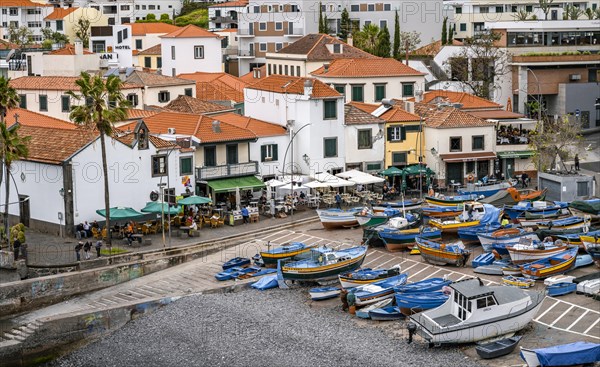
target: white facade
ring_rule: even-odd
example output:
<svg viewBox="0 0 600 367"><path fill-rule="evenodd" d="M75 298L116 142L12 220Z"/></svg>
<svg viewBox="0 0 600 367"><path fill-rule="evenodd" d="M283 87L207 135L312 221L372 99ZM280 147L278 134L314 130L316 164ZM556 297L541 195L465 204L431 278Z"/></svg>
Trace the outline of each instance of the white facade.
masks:
<svg viewBox="0 0 600 367"><path fill-rule="evenodd" d="M244 12L246 8L245 6L226 6L214 5L208 7L209 30L214 31L225 29L236 28L238 19L239 13Z"/></svg>
<svg viewBox="0 0 600 367"><path fill-rule="evenodd" d="M91 27L90 47L90 51L96 53L101 61L100 67L133 67L133 41L131 26L127 25L118 25L120 26Z"/></svg>
<svg viewBox="0 0 600 367"><path fill-rule="evenodd" d="M384 123L381 124L353 124L345 126L346 162L347 167L350 166L359 166L359 169L363 171L367 171L367 164L379 164L382 168L385 154L385 138ZM358 140L359 130L370 130L372 138L372 148L359 148Z"/></svg>
<svg viewBox="0 0 600 367"><path fill-rule="evenodd" d="M284 135L264 137L259 137L256 142L251 142L249 147L250 149L250 161L255 161L259 162L258 169L261 176L270 176L282 174L284 155L285 157L285 152L289 144L289 134ZM261 147L267 145L272 146L277 145L277 159L270 159L262 160ZM289 162L289 157L285 160Z"/></svg>
<svg viewBox="0 0 600 367"><path fill-rule="evenodd" d="M8 40L8 28L12 25L18 28L24 26L32 31L32 42L36 43L43 41L42 29L47 26L44 20L46 16L53 12L54 8L50 5L38 4L31 1L31 6L12 6L10 1L0 3L0 36L4 40Z"/></svg>
<svg viewBox="0 0 600 367"><path fill-rule="evenodd" d="M99 70L100 60L97 54L92 54L60 55L54 55L46 53L34 52L26 53L27 57L31 57L31 73L35 75L46 76L79 76L82 71ZM22 76L28 75L25 71ZM81 52L83 48L81 45Z"/></svg>
<svg viewBox="0 0 600 367"><path fill-rule="evenodd" d="M161 42L162 70L162 75L175 76L182 73L207 72L223 72L222 60L221 43L220 38L214 37L183 38L175 37L176 38L163 37Z"/></svg>
<svg viewBox="0 0 600 367"><path fill-rule="evenodd" d="M173 100L182 95L188 95L192 97L196 96L195 82L191 82L190 84L184 85L172 85L168 86L144 87L142 106L158 106L163 107L169 104ZM168 98L165 98L165 92L167 92Z"/></svg>

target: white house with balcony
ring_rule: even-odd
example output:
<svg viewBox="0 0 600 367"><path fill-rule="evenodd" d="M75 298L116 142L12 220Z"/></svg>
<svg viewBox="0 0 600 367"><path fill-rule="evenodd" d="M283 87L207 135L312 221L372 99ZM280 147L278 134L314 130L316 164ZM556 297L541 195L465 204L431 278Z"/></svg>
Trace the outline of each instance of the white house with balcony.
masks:
<svg viewBox="0 0 600 367"><path fill-rule="evenodd" d="M9 37L8 30L10 26L19 27L26 27L32 32L31 41L35 43L43 41L42 30L46 25L43 19L55 10L52 4L45 4L28 0L21 0L19 1L4 1L0 2L0 12L1 16L0 31L0 37L4 40L8 40Z"/></svg>
<svg viewBox="0 0 600 367"><path fill-rule="evenodd" d="M287 127L292 140L287 159L282 164L284 168L280 171L308 174L328 171L333 174L344 171L346 162L346 150L343 96L327 85L315 79L276 75L271 75L245 88L245 115L251 117L273 122Z"/></svg>
<svg viewBox="0 0 600 367"><path fill-rule="evenodd" d="M100 60L100 66L104 68L117 67L131 67L134 65L133 56L133 42L131 26L127 25L119 25L117 26L94 26L90 27L90 51L97 53Z"/></svg>
<svg viewBox="0 0 600 367"><path fill-rule="evenodd" d="M347 104L344 111L345 125L346 157L346 170L355 169L365 172L370 172L374 173L382 170L384 166L385 144L385 125L386 121L370 113L364 111L354 106Z"/></svg>
<svg viewBox="0 0 600 367"><path fill-rule="evenodd" d="M221 37L218 35L193 25L189 25L168 34L161 36L162 72L163 75L174 76L184 73L205 72L223 72L221 46Z"/></svg>

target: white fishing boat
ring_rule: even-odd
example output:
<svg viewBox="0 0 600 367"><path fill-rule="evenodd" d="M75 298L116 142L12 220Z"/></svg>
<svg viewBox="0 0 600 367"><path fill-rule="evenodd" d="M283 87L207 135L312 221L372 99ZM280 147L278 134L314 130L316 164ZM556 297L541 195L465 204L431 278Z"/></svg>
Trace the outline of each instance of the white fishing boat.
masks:
<svg viewBox="0 0 600 367"><path fill-rule="evenodd" d="M326 229L347 228L351 227L358 226L358 222L355 214L359 213L363 208L352 208L347 210L335 209L325 209L317 210L317 213L322 224Z"/></svg>
<svg viewBox="0 0 600 367"><path fill-rule="evenodd" d="M483 232L478 234L477 236L485 252L492 252L494 244L506 246L512 244L516 244L522 240L533 241L540 241L540 240L537 234L520 228L509 228L505 229L501 229L493 232L490 235Z"/></svg>
<svg viewBox="0 0 600 367"><path fill-rule="evenodd" d="M485 286L479 278L472 278L452 283L448 287L451 292L449 299L442 306L411 315L408 327L410 343L415 332L431 344L447 344L476 342L516 332L524 328L533 318L541 306L545 295L534 291L526 291L520 288L503 286Z"/></svg>
<svg viewBox="0 0 600 367"><path fill-rule="evenodd" d="M567 250L568 246L558 239L556 243L546 242L539 242L526 244L521 242L513 245L514 246L507 246L506 249L508 252L512 262L515 264L521 264L531 262L550 257Z"/></svg>

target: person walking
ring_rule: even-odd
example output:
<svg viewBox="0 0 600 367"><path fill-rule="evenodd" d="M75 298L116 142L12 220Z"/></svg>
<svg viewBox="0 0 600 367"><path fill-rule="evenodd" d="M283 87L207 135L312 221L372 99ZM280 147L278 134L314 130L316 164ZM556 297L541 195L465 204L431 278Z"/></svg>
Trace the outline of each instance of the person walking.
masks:
<svg viewBox="0 0 600 367"><path fill-rule="evenodd" d="M341 197L339 193L340 192L336 193L335 197L336 207L339 209L341 209L342 198Z"/></svg>
<svg viewBox="0 0 600 367"><path fill-rule="evenodd" d="M100 240L96 242L95 247L98 259L101 255L102 240L101 242Z"/></svg>
<svg viewBox="0 0 600 367"><path fill-rule="evenodd" d="M74 249L76 253L76 258L78 262L81 261L81 257L80 253L82 248L83 248L83 242L79 241L77 245L76 245Z"/></svg>
<svg viewBox="0 0 600 367"><path fill-rule="evenodd" d="M243 206L241 210L241 212L243 219L243 223L245 224L249 223L249 212L246 206Z"/></svg>
<svg viewBox="0 0 600 367"><path fill-rule="evenodd" d="M575 170L578 171L580 170L579 163L579 158L577 153L574 158Z"/></svg>
<svg viewBox="0 0 600 367"><path fill-rule="evenodd" d="M15 262L18 258L20 253L21 243L18 238L16 238L13 243L14 258Z"/></svg>
<svg viewBox="0 0 600 367"><path fill-rule="evenodd" d="M90 259L90 255L91 245L89 241L86 241L83 247L84 253L84 258L85 260L89 260Z"/></svg>

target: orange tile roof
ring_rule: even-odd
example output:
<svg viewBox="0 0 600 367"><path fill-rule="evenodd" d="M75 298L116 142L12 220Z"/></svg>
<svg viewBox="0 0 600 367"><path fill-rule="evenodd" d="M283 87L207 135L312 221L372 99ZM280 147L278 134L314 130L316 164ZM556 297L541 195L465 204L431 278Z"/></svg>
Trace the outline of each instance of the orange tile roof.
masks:
<svg viewBox="0 0 600 367"><path fill-rule="evenodd" d="M276 124L229 112L227 113L215 115L214 118L232 125L252 131L255 135L259 137L278 136L287 134L287 130L283 126Z"/></svg>
<svg viewBox="0 0 600 367"><path fill-rule="evenodd" d="M75 46L71 44L67 44L63 48L48 52L48 55L75 55ZM83 52L84 55L91 55L95 53L88 51L84 49Z"/></svg>
<svg viewBox="0 0 600 367"><path fill-rule="evenodd" d="M44 18L46 20L59 20L63 19L69 15L74 12L80 8L74 7L70 7L72 8L55 8L54 11Z"/></svg>
<svg viewBox="0 0 600 367"><path fill-rule="evenodd" d="M348 125L374 124L382 124L386 122L382 119L374 116L370 113L356 107L350 104L346 104L345 106L344 118L345 116L345 124Z"/></svg>
<svg viewBox="0 0 600 367"><path fill-rule="evenodd" d="M29 0L0 0L0 7L53 7L53 5L34 2Z"/></svg>
<svg viewBox="0 0 600 367"><path fill-rule="evenodd" d="M304 94L304 84L306 81L310 81L313 87L311 97L314 98L328 98L341 97L342 95L328 85L316 79L310 78L305 78L282 75L271 75L248 86L247 88L251 89L267 91L277 93L300 94L300 95Z"/></svg>
<svg viewBox="0 0 600 367"><path fill-rule="evenodd" d="M243 89L248 85L239 78L223 72L219 73L196 72L194 73L179 74L178 77L184 79L192 80L196 82L196 98L205 101L235 101L236 103L240 103L244 101Z"/></svg>
<svg viewBox="0 0 600 367"><path fill-rule="evenodd" d="M176 147L178 145L174 143L153 135L149 135L148 139L157 149L166 148ZM136 137L133 131L120 131L120 135L117 137L115 139L130 147L132 147Z"/></svg>
<svg viewBox="0 0 600 367"><path fill-rule="evenodd" d="M136 109L132 108L127 110L127 120L137 119L149 117L154 115L161 111L153 110L148 110Z"/></svg>
<svg viewBox="0 0 600 367"><path fill-rule="evenodd" d="M69 90L78 91L81 89L74 82L80 77L52 76L25 76L10 80L10 85L17 90L56 90L65 91ZM141 86L143 85L124 83L121 89L130 89L143 87Z"/></svg>
<svg viewBox="0 0 600 367"><path fill-rule="evenodd" d="M441 40L439 40L423 46L410 53L411 55L428 56L433 57L438 54L442 47ZM464 44L461 42L453 39L452 44L454 46L461 46Z"/></svg>
<svg viewBox="0 0 600 367"><path fill-rule="evenodd" d="M468 113L453 107L444 107L432 108L430 104L415 103L415 112L423 116L426 127L439 128L461 128L476 127L493 126L495 122L489 122L483 119L474 116Z"/></svg>
<svg viewBox="0 0 600 367"><path fill-rule="evenodd" d="M326 72L324 66L312 72L312 76L331 77L342 77L346 78L351 77L369 77L410 76L419 76L424 74L394 59L388 58L381 58L369 59L361 58L359 59L337 59L332 61Z"/></svg>
<svg viewBox="0 0 600 367"><path fill-rule="evenodd" d="M388 122L411 122L420 121L420 117L417 115L409 112L397 105L393 105L390 109L381 115L380 118ZM361 110L370 113L372 113L381 106L379 105L370 104L358 102L350 102L349 105L353 106Z"/></svg>
<svg viewBox="0 0 600 367"><path fill-rule="evenodd" d="M143 119L152 134L166 134L169 128L175 128L176 134L183 135L193 136L199 139L201 143L213 143L244 140L251 140L256 139L256 135L248 129L242 128L220 120L214 116L209 116L167 111L162 111L153 116ZM138 122L133 122L129 124L121 126L120 129L128 129L133 130ZM213 121L220 121L220 132L213 131Z"/></svg>
<svg viewBox="0 0 600 367"><path fill-rule="evenodd" d="M486 110L468 111L464 111L474 116L485 119L516 119L525 117L524 115L519 113L500 109L496 110Z"/></svg>
<svg viewBox="0 0 600 367"><path fill-rule="evenodd" d="M8 42L0 39L0 50L12 49L16 49L20 47L19 46L13 43Z"/></svg>
<svg viewBox="0 0 600 367"><path fill-rule="evenodd" d="M47 127L22 125L19 130L19 135L24 136L29 136L30 140L28 145L29 153L27 160L32 161L53 164L60 164L98 137L98 134L88 129L60 129Z"/></svg>
<svg viewBox="0 0 600 367"><path fill-rule="evenodd" d="M266 65L262 65L264 66L259 67L260 77L256 78L254 74L254 70L250 71L250 72L239 77L239 79L248 84L254 83L255 82L266 77Z"/></svg>
<svg viewBox="0 0 600 367"><path fill-rule="evenodd" d="M7 110L5 121L9 127L15 124L15 119L14 115L18 114L18 121L21 126L43 127L72 130L79 128L75 124L62 120L43 114L20 108L15 108Z"/></svg>
<svg viewBox="0 0 600 367"><path fill-rule="evenodd" d="M132 36L143 36L147 34L167 34L181 29L182 28L171 24L159 22L154 23L129 23L123 24L131 26Z"/></svg>
<svg viewBox="0 0 600 367"><path fill-rule="evenodd" d="M207 38L211 37L220 38L221 36L191 24L159 37L164 38Z"/></svg>
<svg viewBox="0 0 600 367"><path fill-rule="evenodd" d="M277 52L277 55L284 55L289 54L301 56L305 56L307 61L325 61L346 58L367 58L372 59L379 58L375 56L355 47L351 46L336 38L325 34L308 34L303 37L283 48ZM333 44L339 44L341 48L341 52L337 53L333 53L331 48Z"/></svg>
<svg viewBox="0 0 600 367"><path fill-rule="evenodd" d="M502 108L502 105L468 93L443 90L435 90L424 93L423 98L421 102L424 103L435 104L445 102L462 104L461 110L476 109L497 109ZM414 101L414 97L410 99Z"/></svg>
<svg viewBox="0 0 600 367"><path fill-rule="evenodd" d="M138 55L161 55L161 44L158 44L156 45L141 51L138 51Z"/></svg>
<svg viewBox="0 0 600 367"><path fill-rule="evenodd" d="M163 108L166 110L195 114L200 114L221 113L227 111L232 111L233 108L219 104L201 100L190 96L180 95Z"/></svg>
<svg viewBox="0 0 600 367"><path fill-rule="evenodd" d="M239 1L231 1L213 5L209 6L210 8L225 7L243 7L247 5L248 5L248 0L243 0Z"/></svg>

